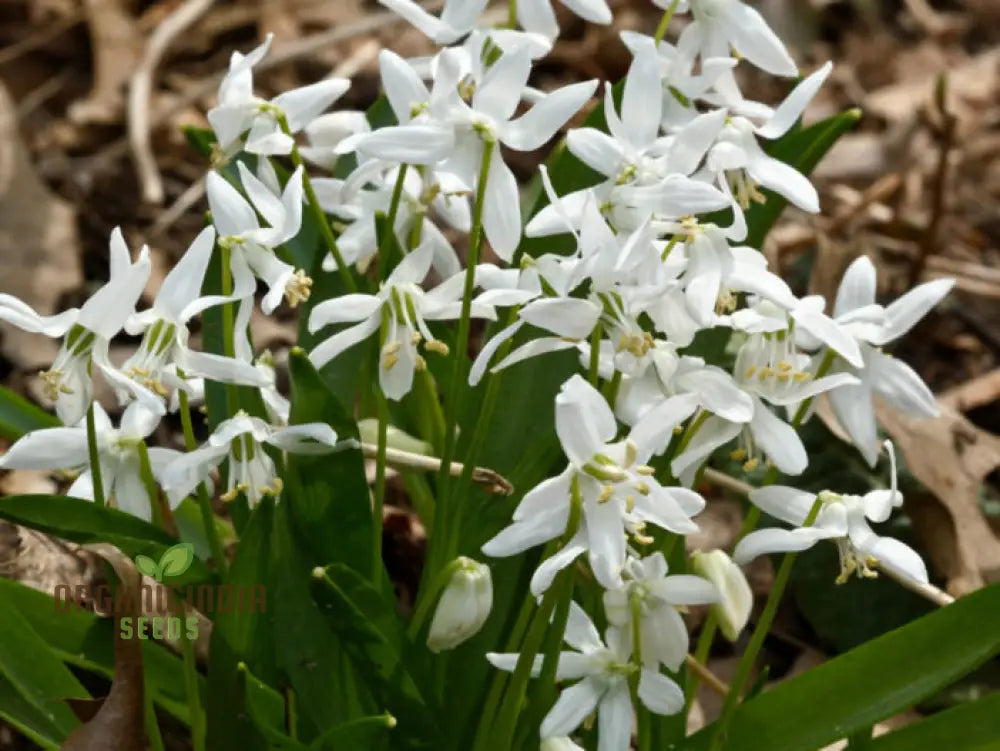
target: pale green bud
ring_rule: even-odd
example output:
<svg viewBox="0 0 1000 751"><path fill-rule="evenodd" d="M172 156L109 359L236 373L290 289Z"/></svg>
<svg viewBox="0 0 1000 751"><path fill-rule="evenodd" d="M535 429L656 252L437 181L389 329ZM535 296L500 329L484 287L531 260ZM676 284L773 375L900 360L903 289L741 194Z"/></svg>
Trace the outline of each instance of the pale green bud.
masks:
<svg viewBox="0 0 1000 751"><path fill-rule="evenodd" d="M433 455L433 447L427 442L413 436L389 424L386 431L387 447L393 449L413 454L426 455ZM378 421L374 418L366 418L358 421L359 436L363 443L376 444L378 440Z"/></svg>
<svg viewBox="0 0 1000 751"><path fill-rule="evenodd" d="M693 572L712 582L720 594L720 601L710 606L710 611L716 616L722 634L733 643L747 624L753 604L753 595L742 569L732 561L722 549L709 552L697 552L692 556Z"/></svg>
<svg viewBox="0 0 1000 751"><path fill-rule="evenodd" d="M467 557L458 557L450 567L453 572L441 595L429 631L427 642L428 648L435 653L455 647L475 635L482 627L491 611L493 591L490 569L485 565Z"/></svg>

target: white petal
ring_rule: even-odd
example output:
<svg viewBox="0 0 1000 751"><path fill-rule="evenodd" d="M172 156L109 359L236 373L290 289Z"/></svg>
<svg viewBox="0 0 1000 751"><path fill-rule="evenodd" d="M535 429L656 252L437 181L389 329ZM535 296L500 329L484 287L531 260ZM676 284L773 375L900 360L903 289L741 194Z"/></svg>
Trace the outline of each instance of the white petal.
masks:
<svg viewBox="0 0 1000 751"><path fill-rule="evenodd" d="M621 119L628 139L632 146L641 150L653 143L658 133L661 115L657 94L660 90L660 61L652 40L647 44L643 44L634 56L625 80L621 104Z"/></svg>
<svg viewBox="0 0 1000 751"><path fill-rule="evenodd" d="M532 325L568 339L581 340L590 335L601 313L600 307L591 301L577 298L546 298L531 302L519 311L520 319Z"/></svg>
<svg viewBox="0 0 1000 751"><path fill-rule="evenodd" d="M733 423L711 415L694 436L685 450L674 459L671 465L671 470L676 477L684 474L686 470L697 466L717 448L727 443L738 435L743 427L739 424Z"/></svg>
<svg viewBox="0 0 1000 751"><path fill-rule="evenodd" d="M426 165L433 165L448 156L455 144L454 132L449 128L438 125L421 123L384 127L364 136L357 142L357 151L365 155L403 164Z"/></svg>
<svg viewBox="0 0 1000 751"><path fill-rule="evenodd" d="M451 44L467 33L470 29L454 29L429 13L413 0L379 0L380 3L402 17L435 42L439 44Z"/></svg>
<svg viewBox="0 0 1000 751"><path fill-rule="evenodd" d="M666 399L644 413L629 434L629 439L639 447L640 455L637 459L642 464L651 456L661 454L674 435L674 428L692 415L698 406L698 396L694 394L681 394Z"/></svg>
<svg viewBox="0 0 1000 751"><path fill-rule="evenodd" d="M610 24L612 20L612 13L605 0L561 0L562 4L569 9L575 14L581 18L592 23L604 25Z"/></svg>
<svg viewBox="0 0 1000 751"><path fill-rule="evenodd" d="M567 456L579 465L589 462L617 432L617 426L613 413L602 395L578 374L568 379L562 386L555 400L555 412L556 430Z"/></svg>
<svg viewBox="0 0 1000 751"><path fill-rule="evenodd" d="M638 689L638 695L641 702L651 711L660 715L669 715L679 713L684 708L684 694L674 681L656 671L646 668L642 668Z"/></svg>
<svg viewBox="0 0 1000 751"><path fill-rule="evenodd" d="M550 0L519 0L517 7L518 24L527 31L540 34L550 39L555 38L559 32L557 21Z"/></svg>
<svg viewBox="0 0 1000 751"><path fill-rule="evenodd" d="M88 465L88 447L86 430L78 427L59 427L38 430L30 432L14 443L0 459L0 469L70 469Z"/></svg>
<svg viewBox="0 0 1000 751"><path fill-rule="evenodd" d="M875 536L863 547L863 551L877 559L882 567L892 571L906 578L925 584L929 581L926 566L918 553L908 546L901 542L892 538Z"/></svg>
<svg viewBox="0 0 1000 751"><path fill-rule="evenodd" d="M469 386L474 387L480 382L488 367L490 361L502 345L516 334L523 325L523 321L519 320L500 331L484 345L478 354L470 370L468 381Z"/></svg>
<svg viewBox="0 0 1000 751"><path fill-rule="evenodd" d="M839 354L852 365L861 368L864 364L858 344L849 333L832 319L823 314L800 307L792 311L791 316L798 325Z"/></svg>
<svg viewBox="0 0 1000 751"><path fill-rule="evenodd" d="M213 222L221 237L237 236L260 227L255 211L237 190L215 171L208 173L206 177L206 191Z"/></svg>
<svg viewBox="0 0 1000 751"><path fill-rule="evenodd" d="M566 545L542 562L531 577L529 588L533 596L540 597L548 590L557 574L571 564L587 550L583 534L579 532Z"/></svg>
<svg viewBox="0 0 1000 751"><path fill-rule="evenodd" d="M284 92L273 99L271 103L282 109L285 113L290 131L295 134L300 131L344 94L350 86L350 81L344 78L327 78L311 84Z"/></svg>
<svg viewBox="0 0 1000 751"><path fill-rule="evenodd" d="M897 339L907 332L936 305L954 286L954 279L938 279L917 286L886 307L886 325L881 337L872 343L880 345Z"/></svg>
<svg viewBox="0 0 1000 751"><path fill-rule="evenodd" d="M564 636L565 642L577 650L583 652L598 650L604 646L597 629L588 615L575 601L571 601Z"/></svg>
<svg viewBox="0 0 1000 751"><path fill-rule="evenodd" d="M529 111L509 124L502 138L504 144L510 148L519 151L532 151L541 147L550 140L563 125L590 99L597 87L597 80L592 80L564 86L548 94L543 98L535 103Z"/></svg>
<svg viewBox="0 0 1000 751"><path fill-rule="evenodd" d="M378 329L380 325L379 319L373 316L358 324L340 332L322 342L311 351L309 356L312 363L316 368L320 368L329 362L342 352L364 340Z"/></svg>
<svg viewBox="0 0 1000 751"><path fill-rule="evenodd" d="M600 701L598 713L598 751L622 751L629 748L633 721L633 711L627 682L621 678L607 691Z"/></svg>
<svg viewBox="0 0 1000 751"><path fill-rule="evenodd" d="M174 322L186 322L188 316L200 311L189 312L190 306L200 297L205 275L215 244L215 230L210 225L201 231L175 266L165 277L158 293L154 307L168 315Z"/></svg>
<svg viewBox="0 0 1000 751"><path fill-rule="evenodd" d="M810 181L794 168L761 152L747 164L747 171L753 179L765 187L773 190L804 211L811 213L818 213L820 209L818 193Z"/></svg>
<svg viewBox="0 0 1000 751"><path fill-rule="evenodd" d="M750 430L756 443L783 474L795 475L801 474L808 465L808 456L796 430L758 402L750 426Z"/></svg>
<svg viewBox="0 0 1000 751"><path fill-rule="evenodd" d="M796 552L808 549L821 539L825 539L828 535L823 529L811 527L792 530L773 528L758 530L750 533L740 540L733 554L733 560L740 565L744 565L762 555L773 553Z"/></svg>
<svg viewBox="0 0 1000 751"><path fill-rule="evenodd" d="M544 515L536 515L522 522L516 522L503 529L480 548L485 555L497 558L515 555L559 536L565 531L568 514L568 505L560 509L555 509Z"/></svg>
<svg viewBox="0 0 1000 751"><path fill-rule="evenodd" d="M526 47L522 46L502 55L488 70L473 95L472 106L476 111L484 113L498 122L505 122L509 120L517 106L531 70L531 59L529 51Z"/></svg>
<svg viewBox="0 0 1000 751"><path fill-rule="evenodd" d="M109 340L119 332L128 318L133 312L149 277L151 266L147 249L143 248L139 260L125 271L111 279L84 303L77 319L77 324L86 328L104 339Z"/></svg>
<svg viewBox="0 0 1000 751"><path fill-rule="evenodd" d="M791 129L809 103L813 99L832 69L832 63L828 62L798 84L782 103L778 106L773 115L757 132L763 138L774 139L783 135Z"/></svg>
<svg viewBox="0 0 1000 751"><path fill-rule="evenodd" d="M719 601L719 593L713 584L700 576L688 575L672 575L664 578L658 585L656 590L657 594L672 604L677 605L697 605L714 603Z"/></svg>
<svg viewBox="0 0 1000 751"><path fill-rule="evenodd" d="M543 354L575 348L575 344L556 337L545 337L533 340L517 348L492 368L490 372L497 372L524 360Z"/></svg>
<svg viewBox="0 0 1000 751"><path fill-rule="evenodd" d="M698 167L725 123L728 112L724 109L718 109L698 116L676 133L670 147L669 153L671 166L682 175L691 175Z"/></svg>
<svg viewBox="0 0 1000 751"><path fill-rule="evenodd" d="M878 455L878 438L870 385L866 380L859 384L843 386L829 392L828 397L838 421L847 432L854 444L871 467L875 466Z"/></svg>
<svg viewBox="0 0 1000 751"><path fill-rule="evenodd" d="M749 496L750 500L763 511L771 516L795 526L801 526L805 521L816 499L816 495L790 487L773 485L754 489Z"/></svg>
<svg viewBox="0 0 1000 751"><path fill-rule="evenodd" d="M732 36L734 46L740 54L756 66L769 73L781 76L796 76L798 71L795 64L782 43L766 23L758 11L741 2L734 2L726 5L728 15L726 27Z"/></svg>
<svg viewBox="0 0 1000 751"><path fill-rule="evenodd" d="M274 431L266 442L288 452L302 454L323 454L330 453L337 445L337 435L330 426L324 423L311 423L307 424L290 426Z"/></svg>
<svg viewBox="0 0 1000 751"><path fill-rule="evenodd" d="M379 298L372 295L353 293L330 299L316 305L311 312L308 326L311 334L326 326L335 323L356 322L374 315L384 303Z"/></svg>
<svg viewBox="0 0 1000 751"><path fill-rule="evenodd" d="M625 562L626 550L624 528L619 509L615 503L599 503L586 499L583 510L588 532L589 561L595 577L604 588L612 588L621 585L621 570Z"/></svg>
<svg viewBox="0 0 1000 751"><path fill-rule="evenodd" d="M617 141L601 131L594 128L579 128L569 130L566 136L566 144L569 151L581 161L593 169L608 177L617 177L624 158L622 150Z"/></svg>
<svg viewBox="0 0 1000 751"><path fill-rule="evenodd" d="M884 398L897 409L916 416L930 418L938 416L939 409L933 394L917 373L907 364L896 358L887 356L879 352L873 352L868 361L871 382L876 393Z"/></svg>
<svg viewBox="0 0 1000 751"><path fill-rule="evenodd" d="M601 684L594 679L586 678L564 690L563 690L555 704L543 720L540 729L541 739L570 735L597 706L603 692Z"/></svg>
<svg viewBox="0 0 1000 751"><path fill-rule="evenodd" d="M502 159L499 148L495 148L492 155L485 188L483 214L483 228L493 250L504 261L510 262L521 238L521 221L518 188L516 178Z"/></svg>

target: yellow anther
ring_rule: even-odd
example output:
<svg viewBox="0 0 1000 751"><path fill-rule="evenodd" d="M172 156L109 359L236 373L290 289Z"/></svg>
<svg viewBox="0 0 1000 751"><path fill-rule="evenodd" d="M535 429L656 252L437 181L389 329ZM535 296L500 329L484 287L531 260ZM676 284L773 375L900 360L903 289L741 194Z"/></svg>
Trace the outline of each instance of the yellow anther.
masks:
<svg viewBox="0 0 1000 751"><path fill-rule="evenodd" d="M750 379L755 374L757 370L756 366L752 365L744 372L743 378L746 380Z"/></svg>
<svg viewBox="0 0 1000 751"><path fill-rule="evenodd" d="M415 358L414 365L415 370L421 372L427 369L426 360L421 356L416 354Z"/></svg>
<svg viewBox="0 0 1000 751"><path fill-rule="evenodd" d="M614 493L614 487L610 485L604 485L597 499L598 503L605 503L610 500Z"/></svg>
<svg viewBox="0 0 1000 751"><path fill-rule="evenodd" d="M431 339L426 342L424 346L426 350L446 356L449 354L450 350L447 344L442 341L435 339Z"/></svg>
<svg viewBox="0 0 1000 751"><path fill-rule="evenodd" d="M683 427L680 425L678 425L674 427L672 431L673 435L680 435L683 431Z"/></svg>
<svg viewBox="0 0 1000 751"><path fill-rule="evenodd" d="M635 488L640 494L644 495L648 495L650 491L650 486L645 482L641 481L635 484Z"/></svg>
<svg viewBox="0 0 1000 751"><path fill-rule="evenodd" d="M734 461L742 462L746 459L747 455L747 450L740 448L730 452L730 458Z"/></svg>
<svg viewBox="0 0 1000 751"><path fill-rule="evenodd" d="M422 339L422 335L418 332L414 332L411 336L411 343L418 346Z"/></svg>
<svg viewBox="0 0 1000 751"><path fill-rule="evenodd" d="M220 496L220 500L224 502L231 502L236 499L239 493L238 487L233 487L228 491Z"/></svg>
<svg viewBox="0 0 1000 751"><path fill-rule="evenodd" d="M758 376L757 376L760 381L764 381L768 378L772 376L775 372L769 367L765 367L759 370Z"/></svg>
<svg viewBox="0 0 1000 751"><path fill-rule="evenodd" d="M798 371L792 375L794 381L801 383L809 380L812 378L812 374L806 371Z"/></svg>
<svg viewBox="0 0 1000 751"><path fill-rule="evenodd" d="M745 462L742 466L743 472L751 472L757 469L760 463L759 459L755 458L751 458Z"/></svg>
<svg viewBox="0 0 1000 751"><path fill-rule="evenodd" d="M309 299L311 292L313 281L303 270L299 269L294 272L292 277L286 282L284 294L288 302L290 307L295 308L299 304Z"/></svg>
<svg viewBox="0 0 1000 751"><path fill-rule="evenodd" d="M780 372L786 372L792 370L793 365L787 361L782 360L777 363L777 370Z"/></svg>
<svg viewBox="0 0 1000 751"><path fill-rule="evenodd" d="M636 473L641 475L650 476L654 475L656 470L652 467L648 465L636 465L635 469Z"/></svg>
<svg viewBox="0 0 1000 751"><path fill-rule="evenodd" d="M384 356L382 362L382 366L384 370L391 370L397 363L399 358L397 354L393 352L388 354Z"/></svg>

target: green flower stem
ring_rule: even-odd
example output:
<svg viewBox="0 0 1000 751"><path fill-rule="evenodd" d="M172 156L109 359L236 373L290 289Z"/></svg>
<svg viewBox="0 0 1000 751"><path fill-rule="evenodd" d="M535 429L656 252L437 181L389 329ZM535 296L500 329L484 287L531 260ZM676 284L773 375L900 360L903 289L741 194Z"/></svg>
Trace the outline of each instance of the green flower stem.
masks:
<svg viewBox="0 0 1000 751"><path fill-rule="evenodd" d="M290 688L285 688L285 695L287 731L292 740L298 740L298 722L297 701L295 692Z"/></svg>
<svg viewBox="0 0 1000 751"><path fill-rule="evenodd" d="M539 690L544 693L546 707L550 702L550 694L554 692L559 655L573 597L574 583L573 578L574 568L571 566L559 573L558 580L550 586L557 590L557 603L555 609L555 614L550 627L550 637L545 647L543 662L538 682ZM574 475L571 481L570 494L570 513L562 543L564 545L575 535L579 525L582 512L582 499L578 475Z"/></svg>
<svg viewBox="0 0 1000 751"><path fill-rule="evenodd" d="M380 386L376 385L374 389L376 398L378 427L375 488L373 509L372 564L372 582L376 590L381 590L383 578L382 546L383 526L382 521L385 495L386 491L386 465L387 431L389 419L389 412L387 399ZM380 357L380 348L376 353L376 358Z"/></svg>
<svg viewBox="0 0 1000 751"><path fill-rule="evenodd" d="M573 573L572 568L558 573L557 582L547 589L520 651L513 675L508 686L497 720L490 735L502 745L514 737L518 715L522 708L528 682L535 659L542 647L547 633L553 626L550 619L562 595L562 587L557 585L562 579L572 577ZM570 512L562 544L566 544L575 532L580 520L582 504L578 488L574 494L571 489ZM568 615L568 600L572 595L572 588L564 599L567 603L565 607ZM550 671L554 680L555 666L551 666ZM543 672L546 662L543 658Z"/></svg>
<svg viewBox="0 0 1000 751"><path fill-rule="evenodd" d="M152 751L166 751L156 716L152 688L147 674L144 673L143 707L144 711L144 721L148 743Z"/></svg>
<svg viewBox="0 0 1000 751"><path fill-rule="evenodd" d="M629 677L629 686L633 708L637 718L637 731L638 751L651 751L651 727L649 710L644 706L639 698L638 692L639 682L641 678L642 656L641 630L640 626L641 616L641 599L633 594L630 598L632 637L633 642L632 663L634 671Z"/></svg>
<svg viewBox="0 0 1000 751"><path fill-rule="evenodd" d="M417 386L420 390L420 407L426 427L427 434L423 437L430 442L435 452L440 452L443 448L446 431L445 421L438 394L436 382L430 370L425 368L417 374Z"/></svg>
<svg viewBox="0 0 1000 751"><path fill-rule="evenodd" d="M775 616L782 596L798 553L791 552L784 555L766 603L746 650L742 656L733 679L712 739L710 750L715 751L721 749L744 687ZM822 507L822 501L817 497L802 527L809 527L813 525Z"/></svg>
<svg viewBox="0 0 1000 751"><path fill-rule="evenodd" d="M715 616L710 612L703 625L694 657L698 663L705 665L718 625ZM760 520L761 512L757 506L750 503L737 537L737 542L755 529ZM801 403L792 418L791 425L797 432L804 420L812 403L812 397ZM828 373L836 358L836 353L828 349L815 374L816 379L822 378ZM700 682L700 677L696 674L689 674L690 679L686 689L687 706L690 707ZM780 472L775 466L771 466L766 473L761 486L773 485L780 477Z"/></svg>
<svg viewBox="0 0 1000 751"><path fill-rule="evenodd" d="M180 644L182 652L185 687L189 708L191 734L194 751L205 751L206 717L200 700L198 688L198 674L194 649L194 642L188 639L186 624L188 618L183 601L179 600L172 595L168 595L171 600L171 606L176 616L180 618L183 625L180 640Z"/></svg>
<svg viewBox="0 0 1000 751"><path fill-rule="evenodd" d="M678 5L678 0L674 0L670 6L665 12L660 21L655 32L654 39L656 44L659 44L663 39Z"/></svg>
<svg viewBox="0 0 1000 751"><path fill-rule="evenodd" d="M467 261L461 311L454 345L451 352L454 362L445 410L445 421L446 429L441 468L437 480L440 497L446 499L443 489L448 487L450 467L455 455L456 430L460 409L460 402L463 395L470 324L471 304L475 281L475 274L483 241L483 217L486 187L493 153L496 147L495 139L486 139L484 143L480 167ZM444 513L439 518L448 525L451 502L450 498Z"/></svg>
<svg viewBox="0 0 1000 751"><path fill-rule="evenodd" d="M227 567L227 561L215 521L215 517L212 507L211 499L204 483L198 483L197 498L206 535L215 565L221 576L225 578ZM194 432L188 394L182 389L178 389L179 403L179 410L186 450L190 452L196 449L197 444ZM178 375L183 378L183 372L178 370Z"/></svg>
<svg viewBox="0 0 1000 751"><path fill-rule="evenodd" d="M518 0L508 0L508 15L507 26L511 29L516 29L518 24Z"/></svg>
<svg viewBox="0 0 1000 751"><path fill-rule="evenodd" d="M310 208L316 221L325 244L336 262L338 270L346 289L350 292L356 292L358 288L354 279L345 263L329 222L319 202L297 146L293 143L291 154L291 159L296 168L303 167L303 190ZM285 115L278 115L277 120L283 132L290 137L292 137Z"/></svg>
<svg viewBox="0 0 1000 751"><path fill-rule="evenodd" d="M228 301L222 305L223 353L226 357L235 358L235 351L234 336L235 330L234 303ZM231 268L231 249L227 243L219 243L220 255L220 287L222 296L231 296L233 291L233 282ZM227 404L227 416L232 417L238 409L238 394L235 384L226 384Z"/></svg>
<svg viewBox="0 0 1000 751"><path fill-rule="evenodd" d="M86 421L88 452L93 487L94 501L97 506L102 507L106 506L106 501L100 464L95 422L95 408L93 400L87 410Z"/></svg>
<svg viewBox="0 0 1000 751"><path fill-rule="evenodd" d="M384 280L390 272L390 263L389 252L392 246L392 241L395 235L395 226L397 219L408 165L402 164L399 169L392 193L388 212L386 216L385 231L379 239L378 257L379 269L379 279Z"/></svg>
<svg viewBox="0 0 1000 751"><path fill-rule="evenodd" d="M599 384L600 356L600 347L602 332L602 328L599 323L595 325L591 334L588 376L588 381L593 387L597 388Z"/></svg>
<svg viewBox="0 0 1000 751"><path fill-rule="evenodd" d="M140 476L148 496L151 512L152 523L159 528L164 529L164 521L162 508L160 502L158 487L152 470L147 447L144 441L140 441L136 446L139 459Z"/></svg>

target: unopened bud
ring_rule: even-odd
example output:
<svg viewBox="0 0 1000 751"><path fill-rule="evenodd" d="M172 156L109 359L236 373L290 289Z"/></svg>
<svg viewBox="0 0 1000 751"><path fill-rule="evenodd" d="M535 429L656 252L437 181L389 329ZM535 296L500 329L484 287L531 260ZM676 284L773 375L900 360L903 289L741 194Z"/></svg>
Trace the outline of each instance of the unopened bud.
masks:
<svg viewBox="0 0 1000 751"><path fill-rule="evenodd" d="M435 653L455 647L478 633L491 611L493 591L490 569L485 565L466 557L459 557L452 565L454 571L441 596L429 630L427 642L428 648Z"/></svg>
<svg viewBox="0 0 1000 751"><path fill-rule="evenodd" d="M753 595L742 569L732 561L726 553L720 550L715 550L710 552L697 552L692 556L693 572L710 581L720 593L720 601L710 606L710 611L715 615L721 631L726 638L732 642L736 640L748 621L753 603Z"/></svg>

